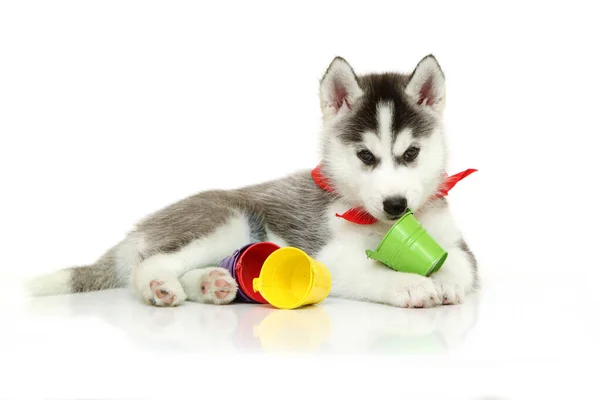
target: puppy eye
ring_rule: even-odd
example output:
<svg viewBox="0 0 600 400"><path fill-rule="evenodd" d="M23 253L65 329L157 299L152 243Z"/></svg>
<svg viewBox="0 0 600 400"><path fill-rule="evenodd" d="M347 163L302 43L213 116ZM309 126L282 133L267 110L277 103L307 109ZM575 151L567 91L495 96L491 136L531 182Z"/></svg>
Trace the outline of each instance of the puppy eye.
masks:
<svg viewBox="0 0 600 400"><path fill-rule="evenodd" d="M376 157L368 150L362 150L357 153L358 158L365 164L368 165L372 165L376 163L377 161Z"/></svg>
<svg viewBox="0 0 600 400"><path fill-rule="evenodd" d="M418 155L420 151L420 149L416 147L412 147L411 145L405 152L403 156L403 159L408 162L411 161L413 161Z"/></svg>

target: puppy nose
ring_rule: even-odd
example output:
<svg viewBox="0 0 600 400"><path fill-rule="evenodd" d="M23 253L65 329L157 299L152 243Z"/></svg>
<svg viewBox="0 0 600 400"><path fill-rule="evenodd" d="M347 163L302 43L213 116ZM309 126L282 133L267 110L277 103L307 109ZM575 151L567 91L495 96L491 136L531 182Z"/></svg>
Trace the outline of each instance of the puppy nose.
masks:
<svg viewBox="0 0 600 400"><path fill-rule="evenodd" d="M394 217L400 216L407 208L407 202L405 198L401 197L391 197L393 198L388 198L383 201L383 209L389 216Z"/></svg>

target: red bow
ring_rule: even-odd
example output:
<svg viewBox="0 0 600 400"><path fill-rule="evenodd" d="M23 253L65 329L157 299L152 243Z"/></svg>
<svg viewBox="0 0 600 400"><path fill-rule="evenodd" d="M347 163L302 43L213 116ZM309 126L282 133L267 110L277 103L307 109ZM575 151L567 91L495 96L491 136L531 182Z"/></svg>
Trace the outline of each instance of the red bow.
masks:
<svg viewBox="0 0 600 400"><path fill-rule="evenodd" d="M336 213L336 216L357 224L365 225L377 223L377 219L362 208L353 208L340 215ZM445 175L445 179L440 185L436 194L432 196L432 200L448 195L448 192L455 186L457 182L463 179L477 170L475 169L468 169L451 176ZM320 165L313 169L311 174L313 179L320 188L331 193L335 193L328 180L322 173L322 166Z"/></svg>

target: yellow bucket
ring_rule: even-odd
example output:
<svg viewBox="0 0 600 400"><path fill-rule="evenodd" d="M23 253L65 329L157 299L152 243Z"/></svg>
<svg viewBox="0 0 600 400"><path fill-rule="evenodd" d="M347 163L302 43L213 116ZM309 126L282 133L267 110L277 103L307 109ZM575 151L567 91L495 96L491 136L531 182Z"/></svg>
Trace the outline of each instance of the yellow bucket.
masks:
<svg viewBox="0 0 600 400"><path fill-rule="evenodd" d="M283 247L273 252L264 262L259 277L253 280L253 290L260 293L272 306L282 309L295 309L306 305L319 303L327 297L331 288L331 276L329 270L321 263L313 259L300 249L292 247Z"/></svg>

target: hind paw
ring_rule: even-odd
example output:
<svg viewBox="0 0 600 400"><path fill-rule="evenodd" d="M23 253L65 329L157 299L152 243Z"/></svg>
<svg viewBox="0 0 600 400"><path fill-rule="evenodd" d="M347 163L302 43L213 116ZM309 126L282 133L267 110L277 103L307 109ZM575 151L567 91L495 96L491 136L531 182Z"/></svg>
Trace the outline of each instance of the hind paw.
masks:
<svg viewBox="0 0 600 400"><path fill-rule="evenodd" d="M200 293L203 298L203 302L215 304L225 304L230 303L234 300L238 288L236 282L226 270L222 268L215 267L204 270L203 276L200 280Z"/></svg>
<svg viewBox="0 0 600 400"><path fill-rule="evenodd" d="M174 283L172 282L166 282L158 280L152 280L149 284L149 290L144 297L147 302L152 305L162 307L172 307L180 305L185 301L186 297L185 293L179 282Z"/></svg>
<svg viewBox="0 0 600 400"><path fill-rule="evenodd" d="M180 279L184 287L189 300L203 303L216 304L220 305L230 303L234 300L237 293L238 287L235 281L228 271L219 267L212 267L208 268L194 270L189 272Z"/></svg>

